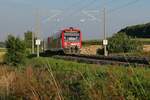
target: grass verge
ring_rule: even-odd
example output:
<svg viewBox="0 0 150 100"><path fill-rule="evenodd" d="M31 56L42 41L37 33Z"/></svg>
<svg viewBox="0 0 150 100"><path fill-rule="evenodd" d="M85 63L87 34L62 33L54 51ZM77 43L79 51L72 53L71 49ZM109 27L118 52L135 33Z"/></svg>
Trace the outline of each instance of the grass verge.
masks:
<svg viewBox="0 0 150 100"><path fill-rule="evenodd" d="M146 100L150 99L150 68L136 68L128 67L108 66L104 66L78 63L69 61L59 60L48 58L33 58L28 61L27 65L17 68L12 67L8 66L0 66L0 94L1 98L10 99L26 99L31 100L35 99L39 100L42 99L46 99L51 100L49 99L74 100L106 100L110 99L115 100L132 100L137 99L142 100Z"/></svg>
<svg viewBox="0 0 150 100"><path fill-rule="evenodd" d="M6 52L0 52L0 63L3 63Z"/></svg>

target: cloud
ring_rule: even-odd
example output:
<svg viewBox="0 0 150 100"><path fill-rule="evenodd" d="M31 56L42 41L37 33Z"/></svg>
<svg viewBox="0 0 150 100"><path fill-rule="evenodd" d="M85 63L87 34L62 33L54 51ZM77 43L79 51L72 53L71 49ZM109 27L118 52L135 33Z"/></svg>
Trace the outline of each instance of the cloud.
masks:
<svg viewBox="0 0 150 100"><path fill-rule="evenodd" d="M49 13L48 17L42 20L42 23L45 23L51 21L52 19L56 19L57 22L61 21L60 20L60 18L56 18L63 12L60 10L51 10Z"/></svg>
<svg viewBox="0 0 150 100"><path fill-rule="evenodd" d="M100 23L101 19L100 21L98 17L95 16L101 12L98 10L83 10L82 13L87 16L89 21L99 21Z"/></svg>

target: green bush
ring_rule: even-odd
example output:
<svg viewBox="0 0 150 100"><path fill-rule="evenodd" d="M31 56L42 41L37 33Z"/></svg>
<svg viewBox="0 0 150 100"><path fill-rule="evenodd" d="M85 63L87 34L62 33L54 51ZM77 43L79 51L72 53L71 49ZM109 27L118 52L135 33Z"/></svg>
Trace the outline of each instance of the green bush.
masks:
<svg viewBox="0 0 150 100"><path fill-rule="evenodd" d="M13 36L9 35L7 40L6 41L7 54L6 55L6 63L10 65L14 65L15 66L19 64L23 64L25 61L26 54L26 50L25 43L21 40L20 39Z"/></svg>
<svg viewBox="0 0 150 100"><path fill-rule="evenodd" d="M0 42L0 48L5 48L5 43L4 42Z"/></svg>
<svg viewBox="0 0 150 100"><path fill-rule="evenodd" d="M141 42L136 40L132 40L131 37L128 36L124 33L119 33L115 34L112 38L109 39L108 50L110 53L124 53L133 52L142 51L142 49L143 47Z"/></svg>
<svg viewBox="0 0 150 100"><path fill-rule="evenodd" d="M98 48L96 52L96 54L101 55L105 54L104 53L104 48Z"/></svg>

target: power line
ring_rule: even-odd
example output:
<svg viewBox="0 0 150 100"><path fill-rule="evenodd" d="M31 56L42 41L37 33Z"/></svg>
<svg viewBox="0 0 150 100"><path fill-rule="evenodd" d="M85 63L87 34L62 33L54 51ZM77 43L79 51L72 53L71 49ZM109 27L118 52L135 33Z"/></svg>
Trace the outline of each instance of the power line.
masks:
<svg viewBox="0 0 150 100"><path fill-rule="evenodd" d="M80 11L82 11L83 9L90 7L91 5L93 5L97 0L93 0L91 2L86 3L87 4L81 7L80 8L76 6L78 4L78 5L81 4L81 2L83 2L82 0L79 0L76 2L75 3L71 4L71 6L66 8L67 9L64 13L63 12L60 14L60 13L59 14L57 13L57 14L53 14L53 16L50 16L44 20L45 23L46 21L50 21L52 18L56 18L57 17L59 19L61 18L62 19L63 18L64 21L64 18L72 16L72 15L76 15L80 13ZM79 8L77 10L73 11L74 12L68 13L69 12L69 10L71 11L71 10L73 10L73 9L69 9L73 7ZM74 14L74 13L76 13ZM85 1L84 1L85 2ZM91 17L91 16L90 16ZM92 17L93 18L93 17ZM96 18L96 17L95 18ZM50 19L50 20L49 19Z"/></svg>
<svg viewBox="0 0 150 100"><path fill-rule="evenodd" d="M80 4L84 1L82 0L78 0L77 2L73 3L70 5L68 6L70 7L64 8L68 11L69 10L73 10L69 8L76 7L77 7L79 3ZM83 0L85 1L87 0ZM75 5L76 5L76 6L75 7Z"/></svg>
<svg viewBox="0 0 150 100"><path fill-rule="evenodd" d="M100 14L100 10L83 10L82 13L86 15L86 16L90 18L89 20L92 21L96 21L100 22L102 21L98 19L100 18L95 17L97 16L92 13L99 14L97 15L100 16L102 15L99 15Z"/></svg>
<svg viewBox="0 0 150 100"><path fill-rule="evenodd" d="M114 12L123 8L125 8L136 3L140 1L141 0L135 0L133 1L132 1L120 6L109 11L110 13Z"/></svg>
<svg viewBox="0 0 150 100"><path fill-rule="evenodd" d="M100 21L100 20L98 20L98 18L96 18L94 15L90 14L90 11L82 11L84 14L91 18L92 20L97 20L97 21ZM104 3L104 6L107 5L115 1L114 0L109 0L109 2ZM98 13L100 12L100 10L99 11L96 11ZM117 0L115 0L116 2ZM92 13L93 11L91 11ZM100 16L102 16L100 15ZM95 11L94 11L95 12Z"/></svg>
<svg viewBox="0 0 150 100"><path fill-rule="evenodd" d="M103 23L104 27L103 25L104 30L103 28L104 36L103 44L104 48L104 56L107 56L108 55L107 48L107 42L106 37L107 39L106 34L106 9L104 7L103 15L104 13L103 19Z"/></svg>
<svg viewBox="0 0 150 100"><path fill-rule="evenodd" d="M141 0L135 0L133 1L132 1L120 6L109 11L108 13L110 13L114 12L123 8L125 8L129 6L138 2L139 1ZM110 1L105 3L104 5L111 4L109 3L114 2L114 0L113 0ZM93 2L97 0L95 0L92 2L95 3ZM115 0L116 1L118 0ZM84 9L84 8L83 7L83 9Z"/></svg>
<svg viewBox="0 0 150 100"><path fill-rule="evenodd" d="M63 13L64 14L60 17L68 17L69 15L69 17L73 15L75 12L75 15L79 14L79 12L86 8L90 7L89 6L94 4L97 0L92 0L92 1L85 5L74 11L70 13L69 14L67 9L67 12ZM80 2L77 4L80 4L81 0ZM71 8L70 10L72 10ZM82 2L83 2L83 1L82 0ZM74 4L74 6L75 6L75 5ZM68 14L67 15L67 13L68 13Z"/></svg>
<svg viewBox="0 0 150 100"><path fill-rule="evenodd" d="M69 9L72 8L77 7L77 4L81 4L82 2L82 0L78 0L77 2L73 3L68 7L63 10L66 11L60 14L58 14L58 13L52 16L47 17L45 20L46 20L59 16L63 16L70 11L74 9Z"/></svg>
<svg viewBox="0 0 150 100"><path fill-rule="evenodd" d="M107 5L112 4L113 1L113 3L120 0L109 0L106 2L101 4L103 5L102 9L103 11L103 7ZM99 4L94 6L94 7L98 7L102 6L98 3L96 4Z"/></svg>
<svg viewBox="0 0 150 100"><path fill-rule="evenodd" d="M46 18L42 20L42 24L43 23L47 22L56 17L62 13L61 11L56 11L51 13L54 13L50 15Z"/></svg>
<svg viewBox="0 0 150 100"><path fill-rule="evenodd" d="M82 11L84 9L88 8L94 4L97 0L93 0L86 5L81 8L80 8L73 12L64 16L65 17L66 16L70 16L75 13L76 15L80 13L80 11ZM140 0L135 0L130 2L129 2L126 4L120 6L109 11L107 12L110 13L114 12L118 10L126 7L138 2ZM104 3L104 5L107 5L113 2L116 2L118 0L113 1L115 0L111 0L108 2ZM92 15L92 17L93 17L93 16ZM94 19L95 19L95 18L94 17Z"/></svg>
<svg viewBox="0 0 150 100"><path fill-rule="evenodd" d="M55 15L51 16L47 17L49 18L44 19L44 23L45 21L49 21L49 19L54 18L58 16L61 17L59 16L64 17L68 16L66 17L70 16L75 13L76 15L80 13L80 11L82 11L84 9L88 8L96 2L98 0L93 0L87 4L82 7L81 7L78 9L68 14L67 13L73 9L69 9L73 7L79 8L77 6L79 3L80 5L82 1L83 2L82 0L78 0L78 1L70 5L70 6L64 9L68 10L66 11L65 12L61 14L59 13L60 14L56 13ZM140 0L135 0L130 2L129 2L126 4L120 6L109 11L111 13L123 8L124 8L133 4L139 1ZM114 2L114 0L111 0L110 1L105 3L104 5L109 4L112 2ZM115 0L116 1L118 0Z"/></svg>
<svg viewBox="0 0 150 100"><path fill-rule="evenodd" d="M94 4L97 0L92 0L92 1L82 7L81 7L75 11L68 15L71 15L75 13L76 15L79 14L80 10L81 12L82 10L87 8Z"/></svg>

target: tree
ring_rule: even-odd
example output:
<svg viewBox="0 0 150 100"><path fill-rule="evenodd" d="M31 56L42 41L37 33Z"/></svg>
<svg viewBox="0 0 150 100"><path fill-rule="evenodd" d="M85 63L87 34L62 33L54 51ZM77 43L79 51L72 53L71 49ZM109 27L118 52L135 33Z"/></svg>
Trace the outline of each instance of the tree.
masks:
<svg viewBox="0 0 150 100"><path fill-rule="evenodd" d="M141 42L136 40L132 40L131 37L128 36L124 33L119 33L115 34L112 38L109 39L108 50L110 53L120 53L125 52L123 53L131 52L142 51L143 47Z"/></svg>
<svg viewBox="0 0 150 100"><path fill-rule="evenodd" d="M0 48L5 48L5 43L4 42L0 42Z"/></svg>
<svg viewBox="0 0 150 100"><path fill-rule="evenodd" d="M32 48L32 38L33 32L29 31L28 31L24 33L24 36L27 49L28 48Z"/></svg>
<svg viewBox="0 0 150 100"><path fill-rule="evenodd" d="M17 38L13 36L9 35L7 40L6 41L7 54L6 55L6 62L7 64L17 66L15 65L23 64L25 60L26 55L25 51L26 53L26 49L24 41L20 40L17 36Z"/></svg>
<svg viewBox="0 0 150 100"><path fill-rule="evenodd" d="M129 26L125 28L120 30L118 33L123 32L127 34L127 35L132 37L135 38L133 37L142 38L150 38L150 23L146 23L148 24L142 24L131 26Z"/></svg>

